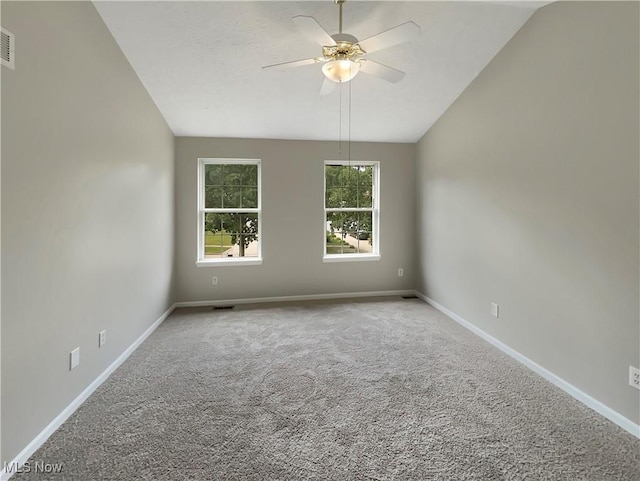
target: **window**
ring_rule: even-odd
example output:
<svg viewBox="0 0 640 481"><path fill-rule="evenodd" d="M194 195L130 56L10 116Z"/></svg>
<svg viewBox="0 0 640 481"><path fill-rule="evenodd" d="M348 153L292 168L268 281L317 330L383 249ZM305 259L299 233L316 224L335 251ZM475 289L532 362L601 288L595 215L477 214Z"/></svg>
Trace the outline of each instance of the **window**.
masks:
<svg viewBox="0 0 640 481"><path fill-rule="evenodd" d="M260 226L261 216L260 160L214 159L199 159L198 182L199 189L198 198L198 265L207 265L221 263L261 264Z"/></svg>
<svg viewBox="0 0 640 481"><path fill-rule="evenodd" d="M378 222L379 218L379 164L375 162L353 161L325 161L325 227L326 231L324 255L324 261L365 260L379 260Z"/></svg>

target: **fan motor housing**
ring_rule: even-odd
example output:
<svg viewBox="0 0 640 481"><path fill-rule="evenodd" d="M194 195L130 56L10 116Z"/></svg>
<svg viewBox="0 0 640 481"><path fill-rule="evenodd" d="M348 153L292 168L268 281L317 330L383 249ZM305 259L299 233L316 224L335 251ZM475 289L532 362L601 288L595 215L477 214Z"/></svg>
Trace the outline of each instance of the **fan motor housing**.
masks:
<svg viewBox="0 0 640 481"><path fill-rule="evenodd" d="M330 46L323 46L323 55L326 59L330 59L334 60L339 59L344 59L355 60L366 53L358 44L358 39L352 35L341 33L330 36L335 40L336 45Z"/></svg>

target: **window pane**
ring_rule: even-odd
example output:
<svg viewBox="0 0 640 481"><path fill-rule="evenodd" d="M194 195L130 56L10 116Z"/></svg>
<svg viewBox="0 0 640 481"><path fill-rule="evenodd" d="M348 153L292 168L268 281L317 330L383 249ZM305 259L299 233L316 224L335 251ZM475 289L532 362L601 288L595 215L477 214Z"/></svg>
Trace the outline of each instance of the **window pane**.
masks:
<svg viewBox="0 0 640 481"><path fill-rule="evenodd" d="M359 172L357 184L357 191L358 207L372 207L373 177L373 168L370 166L362 166Z"/></svg>
<svg viewBox="0 0 640 481"><path fill-rule="evenodd" d="M358 181L360 173L358 166L344 166L342 174L343 179L343 184L345 187L343 194L343 207L358 207Z"/></svg>
<svg viewBox="0 0 640 481"><path fill-rule="evenodd" d="M229 224L234 229L230 234L233 246L228 253L230 257L257 257L258 253L258 214L234 213L229 215Z"/></svg>
<svg viewBox="0 0 640 481"><path fill-rule="evenodd" d="M326 165L325 168L326 184L327 188L332 187L337 187L342 185L341 177L342 169L343 171L343 166Z"/></svg>
<svg viewBox="0 0 640 481"><path fill-rule="evenodd" d="M241 182L243 170L244 165L224 164L224 186L237 185L241 185Z"/></svg>
<svg viewBox="0 0 640 481"><path fill-rule="evenodd" d="M372 212L358 212L358 226L355 237L357 240L357 250L361 253L368 253L372 252Z"/></svg>
<svg viewBox="0 0 640 481"><path fill-rule="evenodd" d="M357 228L358 232L362 232L369 233L372 231L372 212L358 212L358 224Z"/></svg>
<svg viewBox="0 0 640 481"><path fill-rule="evenodd" d="M327 212L327 229L334 233L342 231L342 218L345 214L342 212Z"/></svg>
<svg viewBox="0 0 640 481"><path fill-rule="evenodd" d="M241 207L246 208L258 208L258 200L257 187L243 187L241 197Z"/></svg>
<svg viewBox="0 0 640 481"><path fill-rule="evenodd" d="M205 185L222 185L223 181L223 165L219 164L205 164Z"/></svg>
<svg viewBox="0 0 640 481"><path fill-rule="evenodd" d="M218 186L205 185L205 208L222 208L222 198L223 188Z"/></svg>
<svg viewBox="0 0 640 481"><path fill-rule="evenodd" d="M342 232L338 231L330 232L332 231L327 229L326 254L342 254L356 252L345 239Z"/></svg>
<svg viewBox="0 0 640 481"><path fill-rule="evenodd" d="M373 197L372 199L372 194L370 190L362 190L358 192L358 207L363 208L368 208L372 207Z"/></svg>
<svg viewBox="0 0 640 481"><path fill-rule="evenodd" d="M242 227L242 232L248 234L257 234L258 230L258 214L249 213L247 214L240 214L240 224Z"/></svg>
<svg viewBox="0 0 640 481"><path fill-rule="evenodd" d="M223 229L224 217L222 214L209 213L205 214L204 239L205 258L218 257L223 257L225 253L231 246L231 240L229 236Z"/></svg>
<svg viewBox="0 0 640 481"><path fill-rule="evenodd" d="M222 245L222 234L220 233L205 232L204 246L205 252L205 257L220 257L223 250Z"/></svg>
<svg viewBox="0 0 640 481"><path fill-rule="evenodd" d="M330 188L328 187L326 191L325 198L326 208L334 208L341 207L341 203L343 195L343 189L339 188Z"/></svg>
<svg viewBox="0 0 640 481"><path fill-rule="evenodd" d="M356 234L355 227L357 224L357 212L331 212L327 214L327 231L326 254L345 254L358 253L358 245L357 238L353 236Z"/></svg>
<svg viewBox="0 0 640 481"><path fill-rule="evenodd" d="M221 205L225 208L239 208L241 203L242 187L226 186L224 188L223 205Z"/></svg>
<svg viewBox="0 0 640 481"><path fill-rule="evenodd" d="M206 213L204 218L205 224L205 230L214 232L218 231L222 229L222 217L220 214L212 213Z"/></svg>
<svg viewBox="0 0 640 481"><path fill-rule="evenodd" d="M241 165L241 185L249 187L257 187L258 183L258 165Z"/></svg>
<svg viewBox="0 0 640 481"><path fill-rule="evenodd" d="M346 208L353 208L357 207L357 192L353 189L347 188L343 190L342 205L339 207Z"/></svg>
<svg viewBox="0 0 640 481"><path fill-rule="evenodd" d="M237 214L229 213L227 214L220 214L223 219L222 226L223 224L222 230L228 233L238 233L240 230L240 223L239 225L240 220Z"/></svg>

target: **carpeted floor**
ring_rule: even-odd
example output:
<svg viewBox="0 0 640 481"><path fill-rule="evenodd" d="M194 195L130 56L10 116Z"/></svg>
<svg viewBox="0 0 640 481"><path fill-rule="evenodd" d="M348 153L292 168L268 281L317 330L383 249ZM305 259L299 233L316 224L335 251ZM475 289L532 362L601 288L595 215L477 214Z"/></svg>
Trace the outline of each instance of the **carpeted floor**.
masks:
<svg viewBox="0 0 640 481"><path fill-rule="evenodd" d="M62 474L38 477L34 472L17 475L12 479L127 480L594 480L640 480L640 441L572 398L421 301L396 299L237 307L233 310L179 309L132 355L34 455L29 462L63 463Z"/></svg>

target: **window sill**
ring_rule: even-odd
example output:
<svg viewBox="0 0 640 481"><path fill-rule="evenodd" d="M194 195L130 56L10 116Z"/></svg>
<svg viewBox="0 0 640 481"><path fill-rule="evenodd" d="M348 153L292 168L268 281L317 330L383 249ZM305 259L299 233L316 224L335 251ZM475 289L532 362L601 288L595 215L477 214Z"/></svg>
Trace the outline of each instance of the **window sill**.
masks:
<svg viewBox="0 0 640 481"><path fill-rule="evenodd" d="M336 255L327 255L323 256L323 262L327 263L338 262L347 262L370 261L380 261L380 254L338 254Z"/></svg>
<svg viewBox="0 0 640 481"><path fill-rule="evenodd" d="M196 267L213 267L234 266L241 265L245 266L249 266L262 265L262 258L233 258L229 259L212 259L200 260L196 261Z"/></svg>

